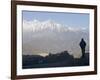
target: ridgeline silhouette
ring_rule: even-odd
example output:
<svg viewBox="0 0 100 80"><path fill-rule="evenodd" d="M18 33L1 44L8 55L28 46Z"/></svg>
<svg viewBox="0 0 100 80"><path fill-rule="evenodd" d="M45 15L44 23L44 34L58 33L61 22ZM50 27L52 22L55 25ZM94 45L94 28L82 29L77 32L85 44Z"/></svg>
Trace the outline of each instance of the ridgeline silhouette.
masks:
<svg viewBox="0 0 100 80"><path fill-rule="evenodd" d="M74 66L84 66L89 65L89 53L85 53L84 55L85 56L77 59L72 57L74 56L68 55L70 54L66 51L62 51L64 52L57 53L55 54L49 53L49 55L44 57L39 55L23 55L23 59L22 57L23 61L22 59L23 63L22 69L23 67L23 69L32 68L41 68L56 67L66 67L71 66L69 67Z"/></svg>

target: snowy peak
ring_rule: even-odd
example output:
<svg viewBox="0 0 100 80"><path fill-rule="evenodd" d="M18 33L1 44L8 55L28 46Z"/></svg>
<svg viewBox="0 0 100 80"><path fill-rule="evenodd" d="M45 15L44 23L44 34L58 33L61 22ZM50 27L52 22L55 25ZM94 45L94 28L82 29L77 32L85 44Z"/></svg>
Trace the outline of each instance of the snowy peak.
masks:
<svg viewBox="0 0 100 80"><path fill-rule="evenodd" d="M52 20L42 21L36 20L32 20L34 21L23 21L23 29L26 30L32 30L33 32L44 31L44 30L47 31L56 31L61 32L74 31L84 31L87 29L79 28L75 28L69 27L65 25L58 23Z"/></svg>

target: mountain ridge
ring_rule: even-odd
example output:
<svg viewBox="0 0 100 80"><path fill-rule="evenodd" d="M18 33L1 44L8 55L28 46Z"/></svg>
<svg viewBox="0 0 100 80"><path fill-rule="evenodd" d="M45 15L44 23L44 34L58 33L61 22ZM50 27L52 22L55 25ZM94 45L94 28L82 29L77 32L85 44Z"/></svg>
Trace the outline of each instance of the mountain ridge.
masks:
<svg viewBox="0 0 100 80"><path fill-rule="evenodd" d="M46 30L50 31L48 30L53 31L63 32L72 31L86 31L86 28L81 28L77 27L79 28L73 27L75 28L71 27L70 27L66 25L59 23L56 22L52 20L41 21L33 19L35 20L31 21L28 21L24 20L23 23L23 27L24 25L23 29L26 29L31 28L33 32L36 32L44 30ZM26 27L26 26L31 26L27 28Z"/></svg>

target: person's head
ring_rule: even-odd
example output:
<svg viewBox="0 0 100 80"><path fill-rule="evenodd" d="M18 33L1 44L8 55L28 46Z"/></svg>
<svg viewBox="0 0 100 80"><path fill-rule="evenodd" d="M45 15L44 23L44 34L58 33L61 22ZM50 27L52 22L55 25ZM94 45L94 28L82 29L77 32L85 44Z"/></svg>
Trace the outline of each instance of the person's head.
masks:
<svg viewBox="0 0 100 80"><path fill-rule="evenodd" d="M83 37L81 40L84 41Z"/></svg>

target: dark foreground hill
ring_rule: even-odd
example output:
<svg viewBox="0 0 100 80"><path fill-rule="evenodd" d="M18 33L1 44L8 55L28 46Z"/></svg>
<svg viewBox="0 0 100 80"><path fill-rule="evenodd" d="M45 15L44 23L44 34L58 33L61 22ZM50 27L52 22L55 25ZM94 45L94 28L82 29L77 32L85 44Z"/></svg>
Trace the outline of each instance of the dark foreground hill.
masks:
<svg viewBox="0 0 100 80"><path fill-rule="evenodd" d="M43 57L39 55L22 55L22 67L23 69L34 68L41 68L56 67L65 67L80 66L85 66L89 65L89 53L85 53L85 56L78 59L73 58L71 55L69 55L67 51L66 51L59 53L55 54L51 54L51 52L48 56L44 57Z"/></svg>

